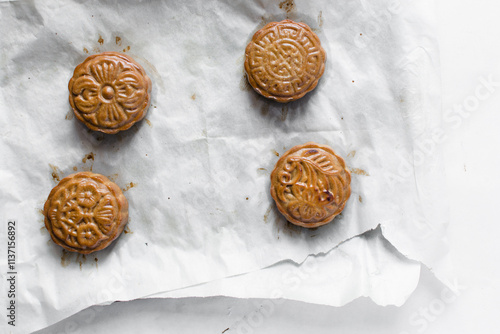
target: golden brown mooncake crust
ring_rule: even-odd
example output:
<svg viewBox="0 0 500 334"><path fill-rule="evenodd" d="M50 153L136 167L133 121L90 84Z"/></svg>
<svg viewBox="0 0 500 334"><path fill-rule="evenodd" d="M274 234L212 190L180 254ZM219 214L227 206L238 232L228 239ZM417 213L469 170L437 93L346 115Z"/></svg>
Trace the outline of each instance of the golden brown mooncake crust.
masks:
<svg viewBox="0 0 500 334"><path fill-rule="evenodd" d="M73 76L69 82L69 101L76 117L92 130L112 134L128 129L134 124L144 118L150 105L151 81L142 67L127 55L115 52L107 52L90 56L75 68Z"/></svg>
<svg viewBox="0 0 500 334"><path fill-rule="evenodd" d="M54 242L67 250L84 254L88 254L105 248L109 245L122 233L128 220L128 202L118 186L103 175L90 172L80 172L68 176L62 179L57 186L52 189L44 206L45 225Z"/></svg>
<svg viewBox="0 0 500 334"><path fill-rule="evenodd" d="M260 94L266 97L282 103L297 100L315 88L325 69L326 54L317 35L304 23L299 23L289 20L278 22L271 22L255 33L245 52L245 68L250 85Z"/></svg>
<svg viewBox="0 0 500 334"><path fill-rule="evenodd" d="M343 159L327 146L309 142L294 147L288 151L280 158L271 174L271 194L280 212L293 224L308 228L312 228L327 224L343 210L351 192L350 185L351 177Z"/></svg>

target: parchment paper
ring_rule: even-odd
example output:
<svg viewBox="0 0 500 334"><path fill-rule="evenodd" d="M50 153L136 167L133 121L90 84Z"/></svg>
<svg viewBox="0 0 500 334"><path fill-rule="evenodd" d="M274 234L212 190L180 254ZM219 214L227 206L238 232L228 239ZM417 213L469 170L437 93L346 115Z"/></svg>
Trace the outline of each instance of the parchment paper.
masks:
<svg viewBox="0 0 500 334"><path fill-rule="evenodd" d="M300 263L310 254L326 253L344 241L380 225L390 241L407 256L433 264L442 261L443 237L446 215L441 194L439 152L425 155L424 163L415 163L416 145L440 120L436 49L427 18L430 8L428 1L415 5L413 0L398 7L388 1L345 1L335 3L222 1L166 2L52 2L2 3L2 35L1 74L2 166L1 173L3 208L1 221L18 220L18 329L35 331L91 305L138 298L163 291L169 291L237 274L254 271L285 260ZM130 205L129 230L107 249L87 257L66 253L51 242L40 211L51 188L63 177L76 171L91 170L108 176L124 189ZM93 133L72 117L68 101L67 84L75 66L91 54L105 51L124 51L143 65L153 81L153 102L145 121L114 137ZM269 194L269 174L281 153L308 140L330 145L352 169L352 195L343 213L335 222L312 231L289 225L277 211ZM284 105L268 101L250 90L243 72L244 49L254 32L268 22L288 18L308 23L317 32L328 55L326 71L317 88L301 100ZM431 226L433 241L424 236L422 226ZM1 262L2 276L8 270Z"/></svg>

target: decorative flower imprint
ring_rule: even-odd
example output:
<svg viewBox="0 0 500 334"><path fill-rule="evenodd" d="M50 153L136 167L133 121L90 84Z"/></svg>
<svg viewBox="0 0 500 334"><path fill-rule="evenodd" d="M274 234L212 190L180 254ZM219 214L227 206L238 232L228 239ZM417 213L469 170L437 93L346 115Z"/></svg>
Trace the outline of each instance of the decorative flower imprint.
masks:
<svg viewBox="0 0 500 334"><path fill-rule="evenodd" d="M46 217L50 223L48 227L52 234L73 250L79 250L94 249L100 246L107 240L115 237L116 230L120 224L118 220L120 206L115 195L106 184L102 183L100 179L87 177L87 173L80 173L83 177L74 177L70 179L65 179L55 188L55 192L50 195L45 207ZM129 208L127 203L125 209Z"/></svg>
<svg viewBox="0 0 500 334"><path fill-rule="evenodd" d="M279 209L295 223L304 226L308 224L317 224L321 225L328 222L343 210L345 203L350 195L350 175L345 169L343 160L332 152L328 152L315 144L305 145L297 150L292 149L283 156L283 163L278 162L277 166L272 175L272 193L278 205Z"/></svg>
<svg viewBox="0 0 500 334"><path fill-rule="evenodd" d="M129 57L118 53L109 53L91 56L75 69L73 77L69 82L70 98L70 103L74 110L77 117L92 129L110 133L114 133L120 130L124 130L143 117L149 105L149 93L151 86L150 80L143 69Z"/></svg>
<svg viewBox="0 0 500 334"><path fill-rule="evenodd" d="M319 39L306 24L286 20L281 22L270 23L256 33L246 49L245 67L249 81L256 91L265 96L281 102L286 102L297 99L314 89L323 73L326 54L322 48Z"/></svg>

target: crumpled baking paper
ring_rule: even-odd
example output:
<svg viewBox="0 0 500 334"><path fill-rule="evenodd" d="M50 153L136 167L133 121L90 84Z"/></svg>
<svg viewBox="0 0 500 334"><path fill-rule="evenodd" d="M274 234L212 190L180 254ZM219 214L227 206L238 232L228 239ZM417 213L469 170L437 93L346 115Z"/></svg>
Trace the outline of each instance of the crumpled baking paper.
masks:
<svg viewBox="0 0 500 334"><path fill-rule="evenodd" d="M380 226L383 234L405 256L424 263L444 275L446 211L443 201L440 156L438 150L419 152L419 143L429 146L428 137L440 121L437 50L430 20L431 2L345 1L335 3L212 1L150 3L122 2L42 2L0 3L2 19L1 58L1 143L2 221L17 220L18 330L29 331L47 326L88 306L143 297L261 269L282 261L303 262L308 255L326 253L344 241ZM64 176L85 169L106 175L123 188L131 206L127 232L107 249L85 257L65 252L51 242L40 212L51 188ZM343 157L352 172L352 195L343 213L331 224L309 231L291 225L278 213L269 194L269 175L279 155L294 146L311 140L330 146ZM68 100L67 84L75 67L89 55L106 51L124 51L142 65L153 81L152 104L146 119L125 132L112 136L90 132L72 116ZM261 98L248 86L243 69L244 49L254 32L269 22L287 18L305 22L316 31L327 54L326 70L317 88L299 101L283 105ZM331 304L343 304L353 297L346 297ZM5 260L0 265L3 276L7 271ZM0 242L3 252L6 242Z"/></svg>

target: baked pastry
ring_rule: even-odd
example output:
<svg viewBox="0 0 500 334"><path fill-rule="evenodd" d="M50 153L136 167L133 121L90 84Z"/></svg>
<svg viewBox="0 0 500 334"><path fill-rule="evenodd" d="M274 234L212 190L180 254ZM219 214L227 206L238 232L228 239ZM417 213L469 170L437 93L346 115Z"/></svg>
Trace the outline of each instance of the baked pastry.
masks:
<svg viewBox="0 0 500 334"><path fill-rule="evenodd" d="M289 20L278 22L271 22L255 33L245 52L245 68L250 85L261 95L279 102L289 102L299 99L316 87L320 78L323 74L325 68L326 54L322 47L318 36L304 23L299 23Z"/></svg>
<svg viewBox="0 0 500 334"><path fill-rule="evenodd" d="M128 220L128 204L127 200L118 186L103 175L87 172L81 172L64 177L57 186L52 189L44 206L45 225L50 234L53 241L67 250L84 254L88 254L105 248L121 234Z"/></svg>
<svg viewBox="0 0 500 334"><path fill-rule="evenodd" d="M92 130L99 131L109 134L114 134L120 131L129 129L133 124L141 120L146 114L150 104L151 81L142 67L130 57L124 54L113 52L107 52L90 56L82 63L75 68L73 76L69 82L69 101L76 117Z"/></svg>
<svg viewBox="0 0 500 334"><path fill-rule="evenodd" d="M330 147L309 142L294 147L288 151L280 158L271 174L271 194L280 212L293 224L309 228L317 227L329 223L336 215L340 214L350 196L350 183L351 179L350 172L346 169L344 161L341 157L337 156Z"/></svg>

